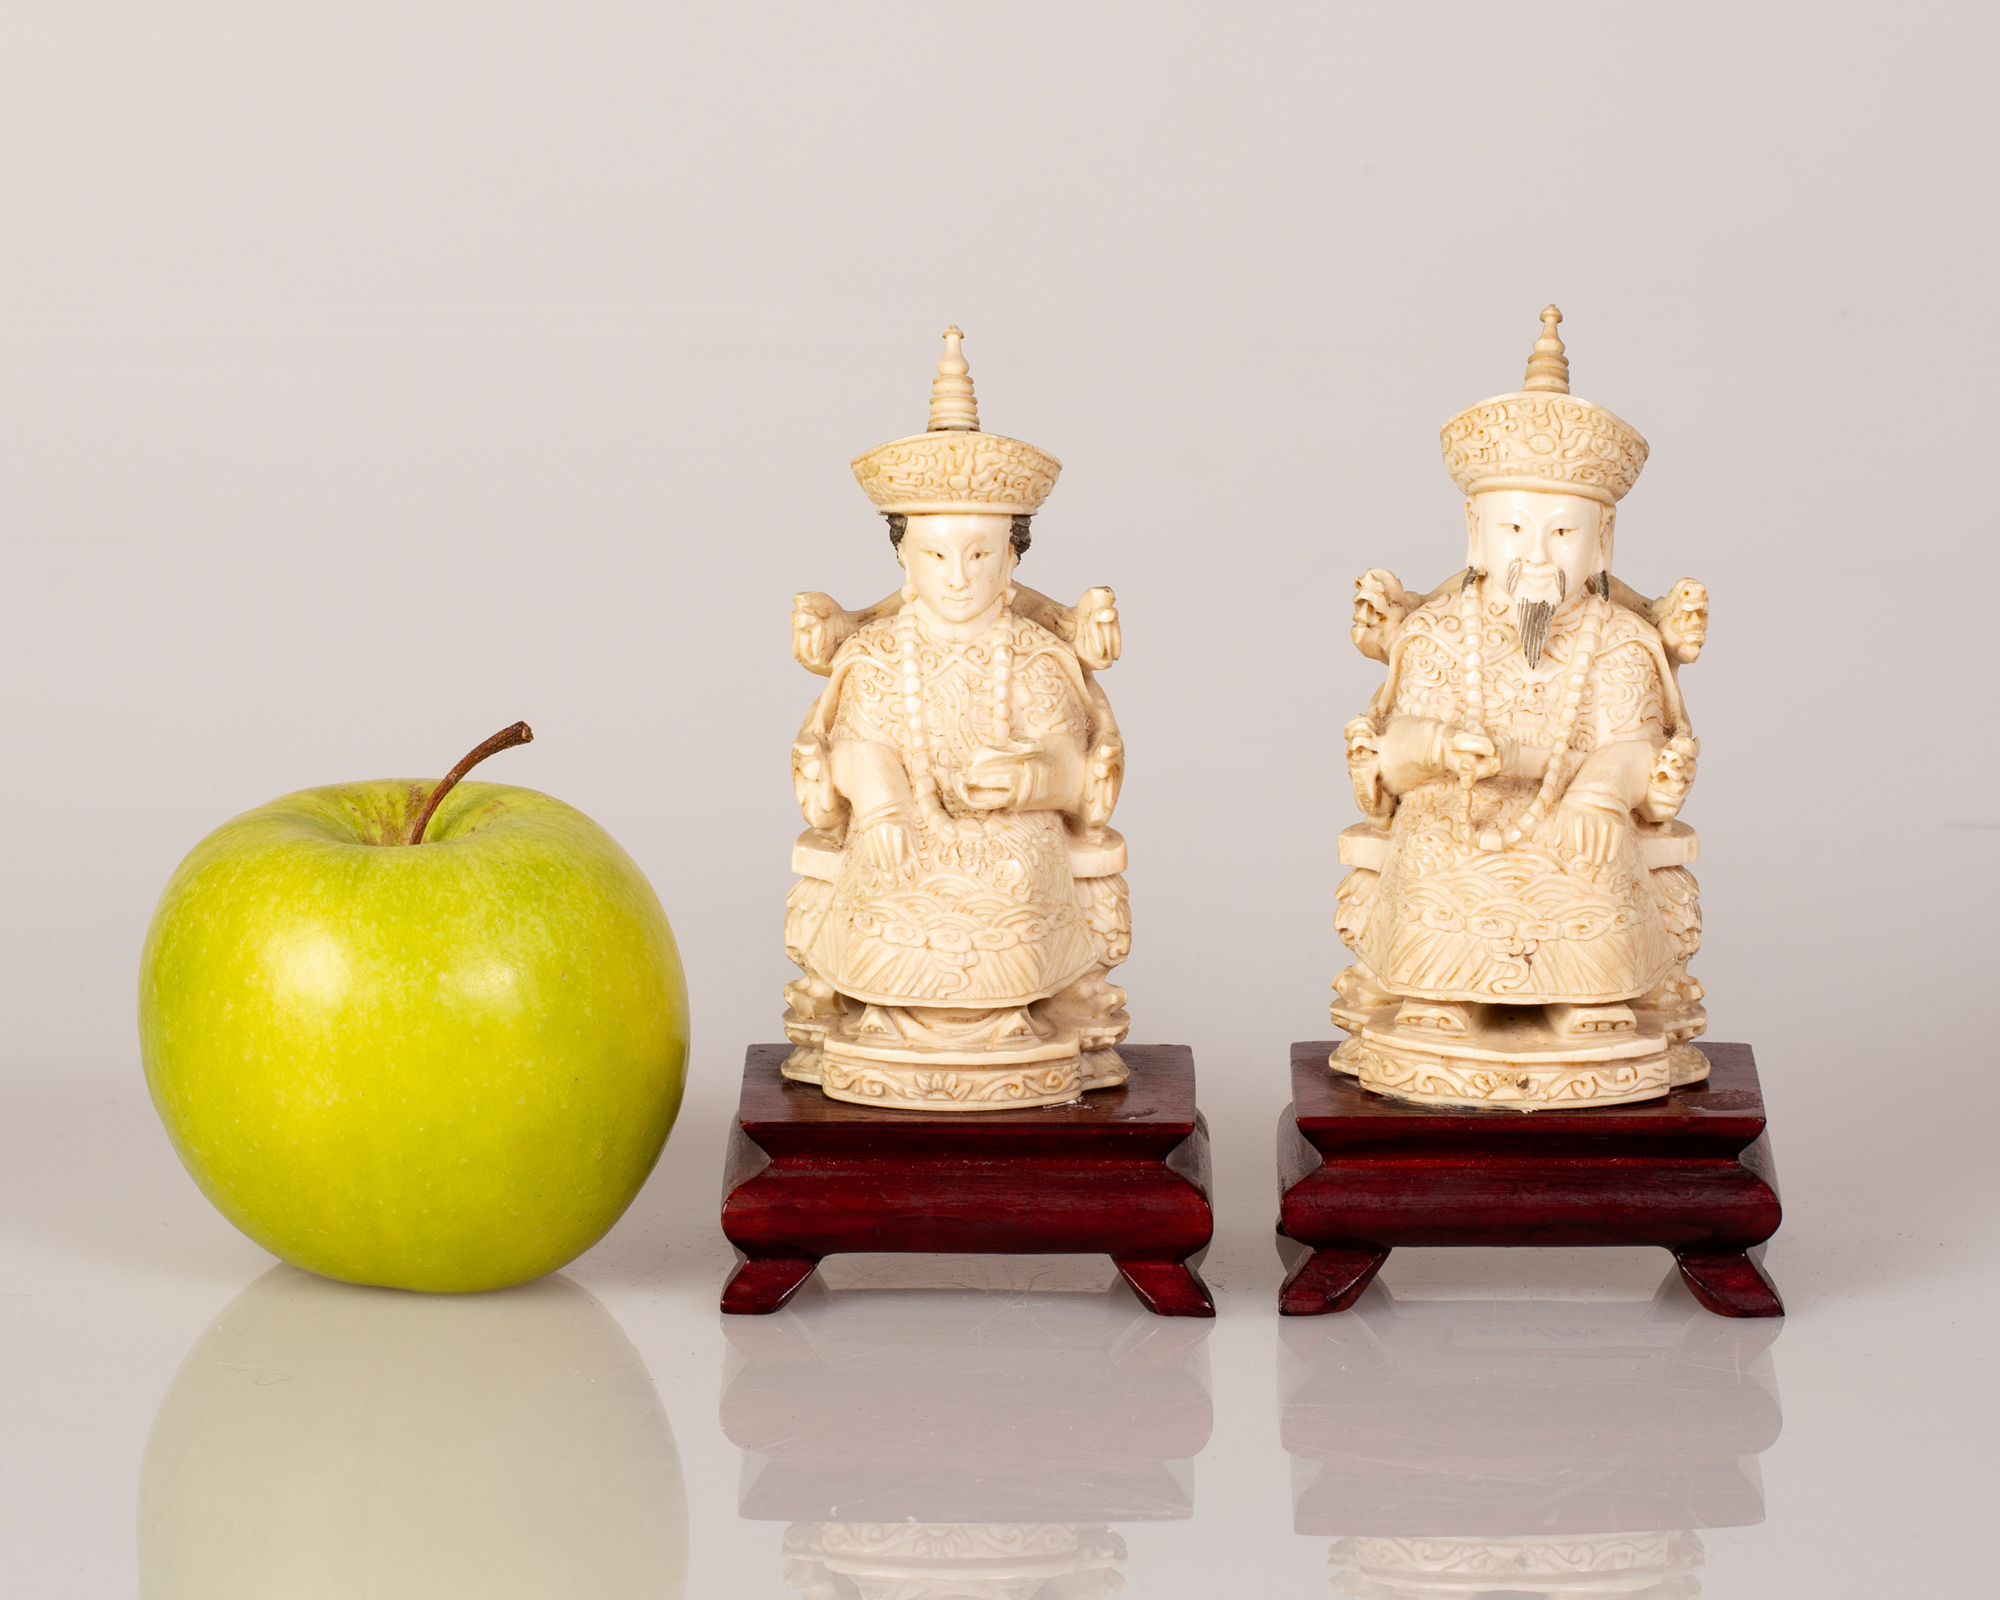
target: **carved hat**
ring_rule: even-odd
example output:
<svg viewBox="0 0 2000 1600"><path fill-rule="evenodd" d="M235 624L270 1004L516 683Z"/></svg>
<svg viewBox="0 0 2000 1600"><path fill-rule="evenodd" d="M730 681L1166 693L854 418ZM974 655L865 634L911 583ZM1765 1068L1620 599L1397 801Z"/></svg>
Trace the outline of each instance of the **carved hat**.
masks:
<svg viewBox="0 0 2000 1600"><path fill-rule="evenodd" d="M1062 463L1025 442L980 431L973 385L961 348L962 332L955 325L944 331L945 348L933 384L928 431L883 444L856 458L851 466L863 490L883 512L907 515L976 511L1031 516L1051 493Z"/></svg>
<svg viewBox="0 0 2000 1600"><path fill-rule="evenodd" d="M1445 462L1454 481L1467 496L1488 490L1519 489L1578 494L1612 506L1632 488L1650 451L1642 435L1613 413L1569 394L1569 364L1556 328L1563 316L1553 304L1542 312L1543 333L1534 346L1521 392L1494 397L1457 414L1442 428L1441 441Z"/></svg>

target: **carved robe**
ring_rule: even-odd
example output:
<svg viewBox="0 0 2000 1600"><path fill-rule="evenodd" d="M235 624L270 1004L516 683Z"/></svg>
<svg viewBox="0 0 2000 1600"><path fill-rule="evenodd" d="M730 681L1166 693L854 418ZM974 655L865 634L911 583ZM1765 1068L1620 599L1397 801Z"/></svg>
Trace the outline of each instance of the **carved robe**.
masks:
<svg viewBox="0 0 2000 1600"><path fill-rule="evenodd" d="M1469 826L1458 780L1446 773L1421 782L1394 801L1386 863L1379 874L1358 870L1341 886L1340 932L1383 986L1397 994L1421 999L1519 1004L1612 1002L1642 997L1692 953L1700 936L1695 879L1681 866L1647 870L1641 855L1640 823L1620 829L1609 861L1593 865L1561 838L1554 816L1538 832L1501 851L1481 850L1478 839L1515 823L1536 799L1539 778L1500 776L1473 786ZM1656 630L1623 606L1609 605L1570 743L1569 775L1590 751L1618 742L1642 741L1657 749L1668 735L1687 731L1679 694ZM1511 625L1511 609L1488 604L1483 616L1484 727L1543 750L1554 744L1584 607L1575 607L1553 620L1539 669L1530 672ZM1455 595L1434 600L1409 616L1391 651L1389 676L1372 709L1380 727L1391 714L1461 725L1465 708L1464 632ZM1379 815L1392 802L1379 792L1361 797Z"/></svg>
<svg viewBox="0 0 2000 1600"><path fill-rule="evenodd" d="M1029 621L1005 612L978 640L955 644L920 639L919 658L929 768L937 780L942 815L913 806L913 869L879 868L848 842L834 882L802 878L788 907L787 944L799 965L853 999L888 1006L987 1010L1022 1006L1054 994L1094 969L1123 959L1128 936L1121 879L1074 880L1070 863L1070 827L1055 811L978 811L965 805L954 782L980 748L996 744L991 702L995 648L1005 643L1011 651L1011 734L1018 740L1064 732L1088 743L1095 731L1094 702L1071 646ZM900 646L893 617L866 625L842 646L804 737L863 740L897 749L916 791L917 777L902 702Z"/></svg>

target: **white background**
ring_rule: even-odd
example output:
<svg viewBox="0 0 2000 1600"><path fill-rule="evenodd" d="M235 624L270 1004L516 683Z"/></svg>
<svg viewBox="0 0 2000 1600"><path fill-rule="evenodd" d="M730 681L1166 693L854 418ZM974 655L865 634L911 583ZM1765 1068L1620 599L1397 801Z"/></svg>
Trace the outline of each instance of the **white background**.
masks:
<svg viewBox="0 0 2000 1600"><path fill-rule="evenodd" d="M1756 1045L1788 1212L1768 1263L1792 1310L1775 1350L1786 1431L1762 1460L1770 1520L1709 1541L1708 1593L1857 1595L1982 1573L1992 1427L1995 860L1993 453L1995 25L1977 6L1066 6L218 5L10 7L0 22L0 679L7 691L0 951L0 1566L42 1596L136 1593L133 1491L146 1432L181 1356L266 1259L210 1212L175 1164L143 1095L132 1021L136 957L153 900L182 853L222 819L291 788L440 770L489 731L525 716L539 737L483 774L551 791L596 816L652 876L682 942L696 1033L687 1110L634 1215L573 1273L617 1312L671 1414L695 1511L689 1594L784 1594L774 1529L735 1519L736 1449L720 1434L715 1187L744 1044L776 1035L793 806L786 749L816 681L788 658L789 595L817 587L859 606L897 582L886 539L846 462L921 425L941 326L963 326L984 422L1066 461L1021 577L1057 597L1115 587L1127 653L1105 682L1128 738L1135 1039L1192 1043L1219 1154L1213 1444L1197 1464L1196 1520L1134 1536L1128 1593L1323 1592L1325 1543L1293 1535L1273 1397L1269 1150L1290 1039L1326 1036L1335 831L1353 817L1338 736L1379 673L1346 640L1351 578L1380 564L1425 589L1462 560L1462 522L1435 433L1463 405L1516 386L1545 302L1562 305L1575 390L1633 421L1654 455L1619 517L1619 574L1649 595L1687 572L1712 590L1711 644L1683 680L1704 753L1687 819L1701 831L1711 1037Z"/></svg>

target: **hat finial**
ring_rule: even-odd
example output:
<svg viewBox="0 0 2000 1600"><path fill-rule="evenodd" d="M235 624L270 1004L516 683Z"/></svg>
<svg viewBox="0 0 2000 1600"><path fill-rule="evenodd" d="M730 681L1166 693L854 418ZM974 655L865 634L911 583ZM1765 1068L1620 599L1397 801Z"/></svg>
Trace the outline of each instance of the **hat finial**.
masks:
<svg viewBox="0 0 2000 1600"><path fill-rule="evenodd" d="M1523 388L1525 392L1569 393L1569 364L1564 351L1564 346L1556 330L1563 316L1556 306L1548 305L1541 314L1543 332L1535 343L1527 367Z"/></svg>
<svg viewBox="0 0 2000 1600"><path fill-rule="evenodd" d="M945 352L938 364L930 404L928 431L978 432L980 427L973 385L961 347L962 333L957 326L944 329Z"/></svg>
<svg viewBox="0 0 2000 1600"><path fill-rule="evenodd" d="M1639 433L1616 415L1570 393L1568 361L1556 330L1563 313L1552 304L1542 311L1543 332L1535 343L1521 391L1498 396L1466 409L1446 423L1440 435L1447 471L1468 498L1490 490L1524 490L1580 495L1612 507L1633 487L1648 456L1648 445Z"/></svg>
<svg viewBox="0 0 2000 1600"><path fill-rule="evenodd" d="M1053 488L1062 465L1056 458L1028 443L982 431L967 363L961 350L963 332L955 325L944 330L945 350L934 379L928 427L924 433L891 441L857 457L851 465L863 490L884 513L903 515L975 514L1034 515Z"/></svg>

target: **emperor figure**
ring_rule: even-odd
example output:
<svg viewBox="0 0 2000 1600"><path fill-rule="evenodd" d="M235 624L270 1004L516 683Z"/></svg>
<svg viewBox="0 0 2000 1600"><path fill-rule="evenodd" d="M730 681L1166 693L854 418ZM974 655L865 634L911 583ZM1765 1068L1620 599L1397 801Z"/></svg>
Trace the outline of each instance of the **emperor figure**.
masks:
<svg viewBox="0 0 2000 1600"><path fill-rule="evenodd" d="M1615 513L1649 454L1645 440L1617 415L1569 394L1569 365L1549 306L1520 392L1489 399L1450 419L1441 433L1446 466L1465 498L1469 564L1428 595L1411 595L1385 570L1358 579L1354 642L1389 670L1366 713L1346 728L1348 765L1365 822L1343 831L1336 928L1357 959L1337 977L1333 1019L1352 1034L1331 1060L1371 1090L1425 1102L1520 1108L1640 1102L1707 1075L1707 1059L1687 1042L1706 1027L1700 984L1686 973L1700 933L1693 832L1676 818L1694 780L1697 746L1676 678L1706 637L1707 592L1686 578L1659 601L1645 600L1611 575Z"/></svg>
<svg viewBox="0 0 2000 1600"><path fill-rule="evenodd" d="M1119 655L1118 617L1110 590L1092 589L1072 611L1012 581L1061 464L1030 444L982 432L959 329L946 330L925 433L879 446L852 463L861 486L883 515L905 580L900 591L855 614L816 592L796 596L792 640L799 661L829 679L793 744L793 782L808 826L795 847L785 947L804 975L786 986L787 1077L819 1085L830 1098L874 1106L967 1112L1063 1103L1127 1078L1116 1048L1129 1027L1123 991L1105 980L1130 949L1124 842L1108 825L1122 779L1124 747L1096 675Z"/></svg>

